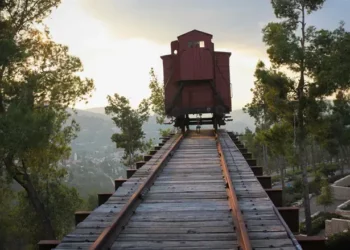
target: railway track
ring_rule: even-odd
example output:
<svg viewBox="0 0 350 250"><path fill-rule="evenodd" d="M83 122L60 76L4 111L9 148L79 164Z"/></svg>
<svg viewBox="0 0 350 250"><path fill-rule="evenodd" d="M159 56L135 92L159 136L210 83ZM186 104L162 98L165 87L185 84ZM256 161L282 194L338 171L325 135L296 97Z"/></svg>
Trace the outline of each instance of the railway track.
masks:
<svg viewBox="0 0 350 250"><path fill-rule="evenodd" d="M244 158L229 136L226 131L221 130L215 135L213 131L207 130L198 134L191 132L183 138L179 133L168 140L162 148L109 198L107 202L94 210L83 222L79 223L74 231L67 235L55 249L59 250L72 249L178 249L302 249L291 233Z"/></svg>

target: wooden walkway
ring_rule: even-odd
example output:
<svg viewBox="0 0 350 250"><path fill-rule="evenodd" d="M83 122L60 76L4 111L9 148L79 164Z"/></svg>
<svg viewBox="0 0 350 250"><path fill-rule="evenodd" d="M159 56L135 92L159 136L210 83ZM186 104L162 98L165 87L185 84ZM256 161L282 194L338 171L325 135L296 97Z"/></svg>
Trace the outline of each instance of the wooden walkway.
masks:
<svg viewBox="0 0 350 250"><path fill-rule="evenodd" d="M275 207L267 194L255 176L242 154L225 131L218 131L219 138L218 136L225 158L226 162L231 174L231 178L235 189L240 209L241 209L247 228L249 237L251 244L254 249L282 249L286 250L301 249L296 240L291 238L281 220L276 212Z"/></svg>
<svg viewBox="0 0 350 250"><path fill-rule="evenodd" d="M179 135L174 136L143 166L127 181L119 188L107 202L94 210L83 222L79 223L74 231L65 237L55 249L91 249L95 241L101 240L101 234L105 234L111 226L116 217L125 212L130 214L127 219L119 221L118 229L112 232L115 237L109 244L112 248L97 248L101 249L210 249L238 249L239 244L237 226L234 221L228 199L227 189L213 131L202 131L199 135L193 132L184 138L177 147L173 148L178 139ZM218 137L230 174L237 197L240 209L245 221L250 243L254 249L298 249L293 243L280 219L274 210L274 206L242 155L226 132L219 130ZM141 190L142 197L134 205L134 209L125 210L126 206L146 181L149 175L157 169L166 156L173 149L172 156L157 175L153 185L146 189Z"/></svg>

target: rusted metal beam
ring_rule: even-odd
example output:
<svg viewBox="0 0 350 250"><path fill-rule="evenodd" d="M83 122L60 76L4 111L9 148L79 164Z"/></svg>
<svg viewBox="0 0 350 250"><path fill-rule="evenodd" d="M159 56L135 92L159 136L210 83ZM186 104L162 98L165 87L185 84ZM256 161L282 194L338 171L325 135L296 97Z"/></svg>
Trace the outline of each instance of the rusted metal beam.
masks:
<svg viewBox="0 0 350 250"><path fill-rule="evenodd" d="M154 170L132 195L122 209L113 220L111 225L103 230L101 234L89 249L94 250L108 249L113 243L123 228L127 223L132 215L134 211L141 202L145 190L152 186L157 177L159 173L165 165L168 159L171 155L170 153L177 149L178 146L183 137L184 136L180 135L166 153L164 154Z"/></svg>
<svg viewBox="0 0 350 250"><path fill-rule="evenodd" d="M283 206L283 202L282 189L265 189L265 190L269 197L276 207L281 207Z"/></svg>
<svg viewBox="0 0 350 250"><path fill-rule="evenodd" d="M37 245L38 245L38 249L41 250L50 250L56 247L60 244L60 241L58 240L42 240L40 241L39 241Z"/></svg>
<svg viewBox="0 0 350 250"><path fill-rule="evenodd" d="M271 176L257 176L257 178L261 185L264 189L271 189L272 187L272 181Z"/></svg>
<svg viewBox="0 0 350 250"><path fill-rule="evenodd" d="M77 225L81 222L83 221L90 215L91 211L79 211L75 212L75 225Z"/></svg>
<svg viewBox="0 0 350 250"><path fill-rule="evenodd" d="M117 179L114 181L115 185L115 191L126 181L128 180L126 179Z"/></svg>
<svg viewBox="0 0 350 250"><path fill-rule="evenodd" d="M298 233L299 231L299 208L297 207L277 207L278 211L290 229L293 233Z"/></svg>
<svg viewBox="0 0 350 250"><path fill-rule="evenodd" d="M236 195L235 190L232 183L229 170L227 166L223 151L220 143L218 139L218 135L217 134L215 135L216 139L217 147L220 157L221 165L226 184L230 207L231 209L232 215L236 229L237 239L241 249L246 250L251 250L252 248L248 235L246 226L243 215L242 215Z"/></svg>
<svg viewBox="0 0 350 250"><path fill-rule="evenodd" d="M104 204L113 194L114 193L101 193L99 194L98 195L98 206L100 206Z"/></svg>
<svg viewBox="0 0 350 250"><path fill-rule="evenodd" d="M252 170L255 176L262 176L263 174L263 167L259 166L251 166L251 170Z"/></svg>
<svg viewBox="0 0 350 250"><path fill-rule="evenodd" d="M147 162L143 161L138 161L140 162L136 162L136 169L139 169Z"/></svg>
<svg viewBox="0 0 350 250"><path fill-rule="evenodd" d="M325 237L319 236L305 236L297 235L295 237L301 246L303 250L325 250L326 248L326 241Z"/></svg>
<svg viewBox="0 0 350 250"><path fill-rule="evenodd" d="M127 169L127 177L128 179L132 177L133 175L137 170L135 169Z"/></svg>

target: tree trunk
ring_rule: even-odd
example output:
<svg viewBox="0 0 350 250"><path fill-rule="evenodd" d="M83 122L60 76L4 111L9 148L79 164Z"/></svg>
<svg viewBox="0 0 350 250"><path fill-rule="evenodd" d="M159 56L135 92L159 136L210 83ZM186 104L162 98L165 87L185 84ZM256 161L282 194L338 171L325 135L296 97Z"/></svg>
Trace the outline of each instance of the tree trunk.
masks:
<svg viewBox="0 0 350 250"><path fill-rule="evenodd" d="M281 182L282 190L286 189L285 188L285 162L283 157L279 157L279 161L280 171Z"/></svg>
<svg viewBox="0 0 350 250"><path fill-rule="evenodd" d="M14 176L14 178L26 191L29 199L33 207L40 219L42 223L42 230L43 228L42 235L42 240L51 240L56 239L56 237L54 229L51 223L51 221L43 203L41 201L37 192L30 179L29 175L25 174L24 179L25 180L19 180L21 179L17 177L19 176Z"/></svg>
<svg viewBox="0 0 350 250"><path fill-rule="evenodd" d="M311 145L311 159L312 163L313 171L316 172L316 168L315 155L314 144L314 140L312 140Z"/></svg>
<svg viewBox="0 0 350 250"><path fill-rule="evenodd" d="M305 3L302 3L302 8L301 15L302 13L301 28L302 36L301 40L302 54L300 64L300 77L298 86L297 90L297 94L299 103L298 108L298 135L299 157L299 164L302 170L303 193L304 199L305 221L307 235L311 235L311 214L310 205L309 192L307 167L305 164L305 149L306 133L304 116L304 112L306 105L304 93L305 81L305 43L306 35L305 28L306 24L305 19Z"/></svg>
<svg viewBox="0 0 350 250"><path fill-rule="evenodd" d="M22 173L15 169L17 167L13 165L13 156L8 156L4 161L5 166L7 171L17 183L21 185L25 190L28 196L28 198L32 205L36 213L40 219L42 223L42 240L52 240L56 239L55 232L48 214L43 203L41 201L37 191L35 189L34 185L33 185L29 175L26 173Z"/></svg>
<svg viewBox="0 0 350 250"><path fill-rule="evenodd" d="M268 170L268 162L267 149L266 145L262 145L263 149L263 158L264 166L264 170Z"/></svg>

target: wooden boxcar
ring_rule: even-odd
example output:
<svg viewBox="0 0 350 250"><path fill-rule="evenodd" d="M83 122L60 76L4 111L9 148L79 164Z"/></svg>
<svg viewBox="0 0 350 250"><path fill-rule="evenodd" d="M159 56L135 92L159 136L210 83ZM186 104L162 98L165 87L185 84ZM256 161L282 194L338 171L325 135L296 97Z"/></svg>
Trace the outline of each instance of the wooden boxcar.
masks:
<svg viewBox="0 0 350 250"><path fill-rule="evenodd" d="M224 52L216 52L212 41L212 35L197 30L193 30L182 35L178 36L178 40L171 42L171 54L167 55L161 57L163 61L163 68L165 99L165 109L167 117L175 117L175 127L181 127L183 131L192 124L213 124L215 129L219 126L225 124L225 115L231 111L231 90L229 64L229 59L232 53ZM201 117L202 114L212 114L212 118L206 119ZM191 114L199 115L200 118L190 119Z"/></svg>

